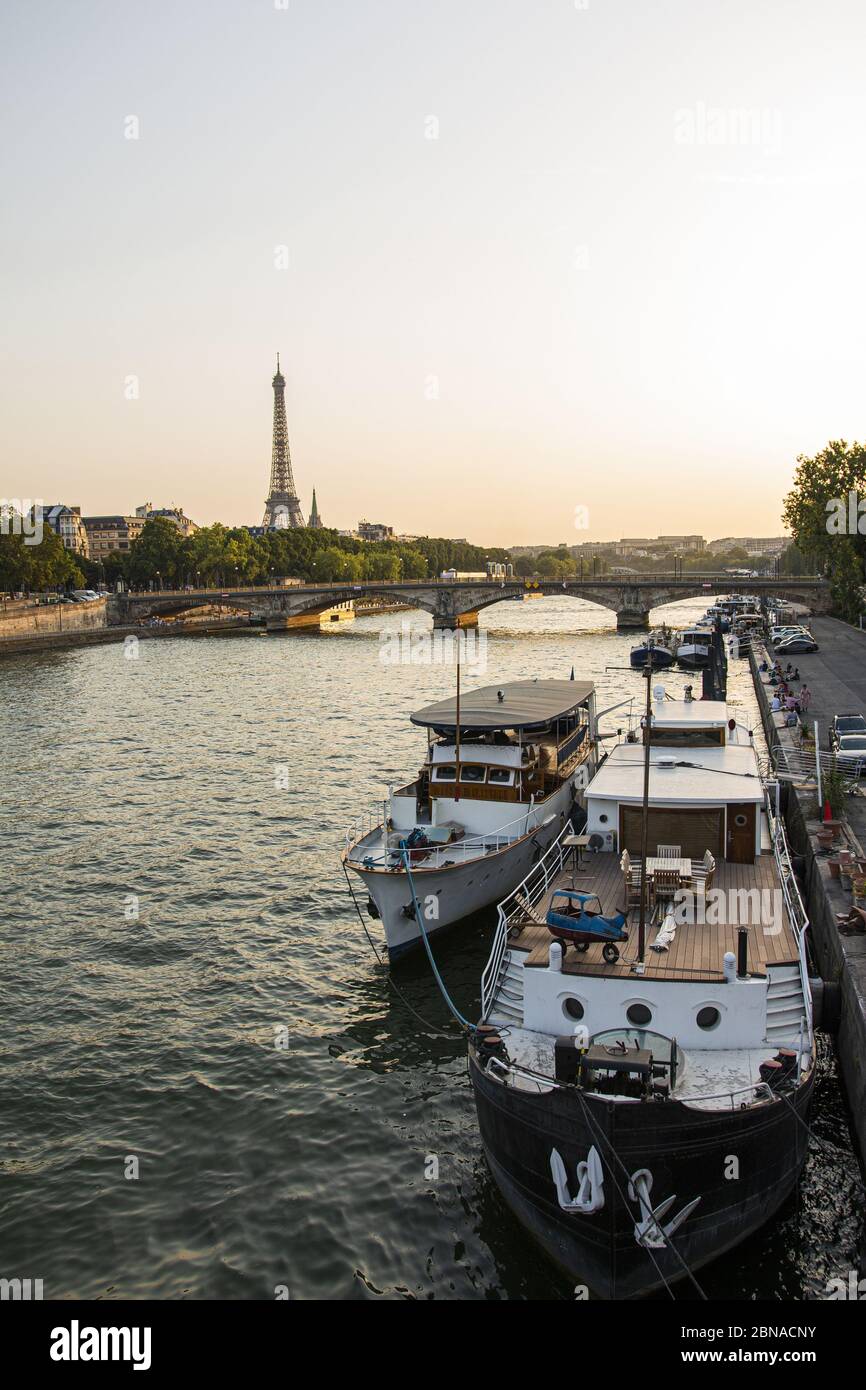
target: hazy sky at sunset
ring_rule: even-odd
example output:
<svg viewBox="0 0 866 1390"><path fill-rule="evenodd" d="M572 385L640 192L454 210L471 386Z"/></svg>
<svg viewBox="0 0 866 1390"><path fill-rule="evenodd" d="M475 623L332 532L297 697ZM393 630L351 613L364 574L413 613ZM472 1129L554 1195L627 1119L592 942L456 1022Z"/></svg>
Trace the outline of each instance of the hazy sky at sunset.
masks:
<svg viewBox="0 0 866 1390"><path fill-rule="evenodd" d="M269 480L273 358L281 350L295 475L305 512L314 484L325 523L347 527L363 516L406 530L506 544L696 531L708 536L775 533L795 454L866 435L863 341L866 202L866 8L855 0L523 0L233 0L8 2L2 18L2 409L0 494L80 504L85 514L179 503L198 522L259 523ZM574 529L577 506L589 508L589 530ZM127 117L139 119L140 138L125 139ZM139 399L123 394L129 376L139 378ZM286 245L288 269L275 266L275 248Z"/></svg>

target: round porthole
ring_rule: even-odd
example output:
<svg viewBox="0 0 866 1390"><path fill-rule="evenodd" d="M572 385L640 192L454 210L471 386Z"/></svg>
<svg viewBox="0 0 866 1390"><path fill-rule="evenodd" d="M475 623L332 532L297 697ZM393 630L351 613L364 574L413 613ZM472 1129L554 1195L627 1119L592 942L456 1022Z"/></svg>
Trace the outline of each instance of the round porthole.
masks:
<svg viewBox="0 0 866 1390"><path fill-rule="evenodd" d="M599 822L605 824L606 824L608 820L608 816L605 814L600 814L599 817Z"/></svg>
<svg viewBox="0 0 866 1390"><path fill-rule="evenodd" d="M584 1016L584 1008L581 1002L577 998L569 997L563 1002L563 1012L569 1018L576 1021L580 1021Z"/></svg>
<svg viewBox="0 0 866 1390"><path fill-rule="evenodd" d="M698 1010L696 1017L696 1022L699 1028L706 1030L711 1030L717 1027L721 1019L721 1015L719 1009L714 1006L704 1006Z"/></svg>
<svg viewBox="0 0 866 1390"><path fill-rule="evenodd" d="M739 828L745 827L747 823L747 818L744 814L740 813L734 817L734 824Z"/></svg>
<svg viewBox="0 0 866 1390"><path fill-rule="evenodd" d="M644 1004L640 1003L635 1003L630 1006L627 1011L627 1018L634 1026L646 1026L651 1022L652 1018L651 1010Z"/></svg>

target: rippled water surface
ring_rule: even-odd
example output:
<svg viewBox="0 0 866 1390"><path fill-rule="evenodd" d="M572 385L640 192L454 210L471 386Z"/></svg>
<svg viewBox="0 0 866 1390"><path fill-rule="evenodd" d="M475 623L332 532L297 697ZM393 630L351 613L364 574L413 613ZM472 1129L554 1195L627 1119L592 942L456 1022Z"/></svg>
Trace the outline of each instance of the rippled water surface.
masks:
<svg viewBox="0 0 866 1390"><path fill-rule="evenodd" d="M219 637L142 642L137 662L116 645L23 656L0 663L3 839L2 990L0 1114L0 1275L43 1278L46 1297L272 1298L279 1284L297 1298L569 1298L571 1290L523 1235L498 1196L481 1155L461 1038L430 1035L389 986L352 909L338 859L346 824L386 786L416 769L424 741L408 712L452 691L453 670L382 662L381 628L399 629L405 618L392 614L317 635ZM828 1278L855 1266L863 1195L831 1052L824 1048L813 1118L814 1138L801 1190L772 1225L700 1276L710 1297L819 1297ZM641 692L642 682L626 669L630 639L605 626L613 616L568 599L500 605L484 614L487 671L466 673L467 686L533 675L595 679L601 708ZM440 966L458 1003L473 1015L495 915L488 913L435 942ZM412 958L395 971L400 990L424 1018L446 1027L446 1015L424 960ZM730 691L748 715L753 707L747 671L738 662ZM665 609L666 618L691 621L704 605ZM438 1158L439 1179L429 1181L430 1156Z"/></svg>

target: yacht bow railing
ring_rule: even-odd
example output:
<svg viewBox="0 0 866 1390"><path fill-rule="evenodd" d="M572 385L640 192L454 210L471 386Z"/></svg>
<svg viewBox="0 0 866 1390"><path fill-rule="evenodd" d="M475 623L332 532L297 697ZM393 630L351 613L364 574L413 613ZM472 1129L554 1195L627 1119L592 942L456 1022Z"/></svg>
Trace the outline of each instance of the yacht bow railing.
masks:
<svg viewBox="0 0 866 1390"><path fill-rule="evenodd" d="M375 803L358 813L345 832L345 841L347 850L358 841L363 839L370 835L377 829L381 831L383 807L386 803Z"/></svg>
<svg viewBox="0 0 866 1390"><path fill-rule="evenodd" d="M540 803L494 831L479 835L443 843L431 843L406 850L411 862L421 862L437 852L447 855L449 862L461 862L514 844L528 834L543 827L552 816L550 812L545 815L546 803ZM360 841L378 831L379 849L374 844L362 855L363 863L369 867L400 867L403 852L395 847L386 852L381 848L382 830L381 810L372 809L356 820L346 833L347 858L358 858L351 853L358 850ZM391 830L388 835L401 835L401 831ZM405 839L412 832L407 829L402 834Z"/></svg>
<svg viewBox="0 0 866 1390"><path fill-rule="evenodd" d="M529 906L534 908L545 896L553 879L563 868L568 849L563 845L563 839L574 831L567 820L561 831L543 856L532 868L522 881L498 906L498 918L490 955L481 979L481 1018L485 1021L494 999L501 967L506 949L512 919Z"/></svg>

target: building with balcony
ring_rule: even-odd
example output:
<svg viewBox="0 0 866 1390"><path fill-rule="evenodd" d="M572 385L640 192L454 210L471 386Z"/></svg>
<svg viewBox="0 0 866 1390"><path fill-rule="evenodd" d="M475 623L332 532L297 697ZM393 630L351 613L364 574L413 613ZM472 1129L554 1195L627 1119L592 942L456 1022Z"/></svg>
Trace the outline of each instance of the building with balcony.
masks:
<svg viewBox="0 0 866 1390"><path fill-rule="evenodd" d="M40 508L43 526L48 526L59 536L65 549L86 557L88 553L88 535L81 517L81 508L61 504L43 505Z"/></svg>

